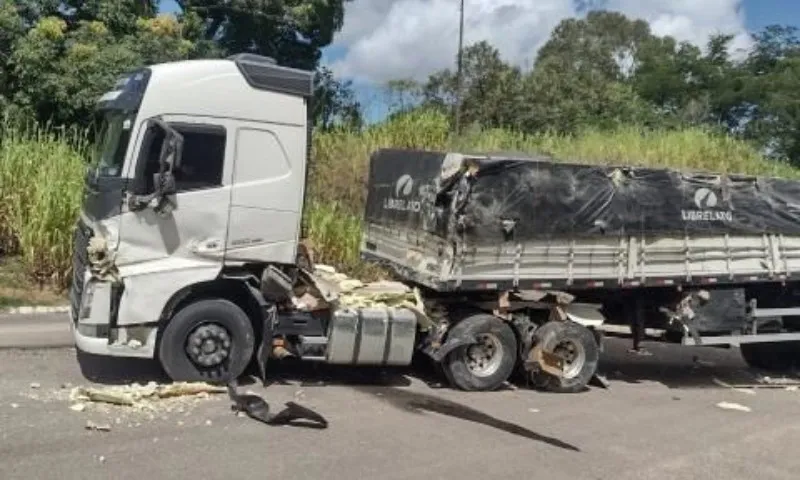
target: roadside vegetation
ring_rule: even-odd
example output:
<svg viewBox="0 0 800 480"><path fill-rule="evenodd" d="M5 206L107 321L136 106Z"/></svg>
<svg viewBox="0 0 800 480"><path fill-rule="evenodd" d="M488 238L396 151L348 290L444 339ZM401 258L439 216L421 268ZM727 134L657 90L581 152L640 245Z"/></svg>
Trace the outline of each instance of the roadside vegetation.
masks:
<svg viewBox="0 0 800 480"><path fill-rule="evenodd" d="M557 160L651 166L789 177L800 177L800 40L793 26L771 26L752 34L753 48L745 55L732 55L732 36L712 35L704 47L653 34L647 22L609 11L594 11L560 23L526 69L505 62L496 47L484 41L465 47L462 82L457 82L452 68L422 78L388 81L381 104L390 106L387 120L369 125L351 83L337 78L320 61L320 50L329 45L344 21L344 0L299 0L287 4L251 7L242 1L179 2L185 7L176 15L158 15L158 1L122 2L115 0L45 2L20 0L0 3L0 118L24 120L0 120L0 306L61 298L70 278L71 234L82 194L84 169L91 146L94 102L123 73L154 62L219 57L254 49L286 66L316 70L313 118L318 128L314 139L310 199L304 221L319 260L365 277L376 273L358 261L359 234L365 195L365 172L370 153L382 147L489 152L501 151L549 155ZM454 134L453 114L459 86L462 98L461 133ZM298 36L309 40L301 44L290 40Z"/></svg>
<svg viewBox="0 0 800 480"><path fill-rule="evenodd" d="M369 154L382 146L427 149L453 149L472 152L506 151L553 156L556 160L628 165L656 166L719 172L723 171L773 176L798 177L800 172L787 164L763 158L750 146L742 141L696 128L662 131L631 127L603 131L591 129L572 135L546 133L530 135L499 129L484 130L474 129L460 137L451 138L448 117L434 111L413 111L359 132L345 130L322 132L315 136L309 202L305 216L306 228L320 262L328 263L357 275L373 276L376 271L358 262L361 221L366 192L365 183ZM19 296L21 280L46 289L65 290L70 277L71 233L81 200L87 148L85 136L77 132L61 131L39 126L5 124L0 139L0 244L6 258L13 258L14 275L0 278L7 297Z"/></svg>

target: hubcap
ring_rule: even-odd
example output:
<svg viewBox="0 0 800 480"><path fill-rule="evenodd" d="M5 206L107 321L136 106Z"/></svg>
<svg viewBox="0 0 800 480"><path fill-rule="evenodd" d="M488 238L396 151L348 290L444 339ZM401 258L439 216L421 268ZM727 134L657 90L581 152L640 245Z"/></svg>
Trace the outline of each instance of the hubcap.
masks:
<svg viewBox="0 0 800 480"><path fill-rule="evenodd" d="M203 367L214 367L219 365L229 358L231 343L230 333L224 328L217 324L202 324L194 329L190 334L186 346L186 352L192 362Z"/></svg>
<svg viewBox="0 0 800 480"><path fill-rule="evenodd" d="M498 370L504 353L502 345L498 338L492 334L483 334L477 336L477 343L468 347L466 351L466 365L472 374L479 377L485 377L490 376Z"/></svg>
<svg viewBox="0 0 800 480"><path fill-rule="evenodd" d="M570 379L579 375L584 365L586 357L585 351L582 345L578 342L570 340L565 340L560 342L553 351L562 358L563 358L565 363L564 374L564 378Z"/></svg>

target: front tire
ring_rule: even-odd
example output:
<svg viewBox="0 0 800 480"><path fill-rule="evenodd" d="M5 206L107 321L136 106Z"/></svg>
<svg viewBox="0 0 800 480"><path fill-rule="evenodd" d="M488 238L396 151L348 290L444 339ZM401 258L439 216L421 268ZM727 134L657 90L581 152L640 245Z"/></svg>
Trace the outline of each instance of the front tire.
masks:
<svg viewBox="0 0 800 480"><path fill-rule="evenodd" d="M516 337L511 327L504 321L491 315L479 314L467 318L456 324L450 331L448 338L474 335L478 340L478 344L462 346L449 353L442 364L445 375L453 387L467 391L489 391L498 389L509 377L515 368L518 346Z"/></svg>
<svg viewBox="0 0 800 480"><path fill-rule="evenodd" d="M547 351L562 355L566 360L564 377L556 377L542 371L534 371L530 373L530 380L534 387L556 393L577 393L585 390L597 370L600 356L599 346L594 334L587 328L572 321L551 321L538 328L534 333L534 345L540 345Z"/></svg>
<svg viewBox="0 0 800 480"><path fill-rule="evenodd" d="M183 308L169 321L163 331L160 339L158 353L161 366L173 381L201 381L226 383L237 378L245 371L253 356L255 341L254 330L250 319L244 311L232 302L220 299L198 301Z"/></svg>

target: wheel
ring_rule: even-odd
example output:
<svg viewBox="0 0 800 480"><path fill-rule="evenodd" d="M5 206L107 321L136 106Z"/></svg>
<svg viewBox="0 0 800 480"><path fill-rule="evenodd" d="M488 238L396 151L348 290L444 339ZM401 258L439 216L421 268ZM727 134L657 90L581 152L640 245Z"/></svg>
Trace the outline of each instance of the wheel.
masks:
<svg viewBox="0 0 800 480"><path fill-rule="evenodd" d="M740 345L740 351L744 360L750 367L769 371L782 372L788 371L800 361L800 343L796 342L777 342L773 343L750 343Z"/></svg>
<svg viewBox="0 0 800 480"><path fill-rule="evenodd" d="M530 380L535 388L542 389L557 393L576 393L585 390L589 382L596 372L600 356L599 346L594 335L588 328L571 321L551 321L538 328L534 333L534 345L541 345L546 350L562 356L565 360L565 369L564 376L559 378L542 371L535 371L530 373Z"/></svg>
<svg viewBox="0 0 800 480"><path fill-rule="evenodd" d="M254 330L250 319L243 310L228 300L214 299L198 301L180 310L167 324L162 333L158 351L160 363L167 374L173 381L198 381L227 382L240 376L248 366L254 351Z"/></svg>
<svg viewBox="0 0 800 480"><path fill-rule="evenodd" d="M465 335L474 335L479 343L458 348L448 354L442 365L445 374L452 386L467 391L488 391L497 389L507 380L513 371L517 360L517 339L511 327L501 319L487 314L479 314L467 318L456 324L448 334L448 338L459 337Z"/></svg>

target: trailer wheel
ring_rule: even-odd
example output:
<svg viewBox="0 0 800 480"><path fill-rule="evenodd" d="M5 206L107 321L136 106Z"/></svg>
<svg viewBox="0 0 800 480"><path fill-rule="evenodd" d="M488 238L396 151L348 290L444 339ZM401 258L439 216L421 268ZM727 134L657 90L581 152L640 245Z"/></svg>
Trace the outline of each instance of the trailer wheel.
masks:
<svg viewBox="0 0 800 480"><path fill-rule="evenodd" d="M489 391L498 389L509 377L513 371L517 360L517 339L511 327L501 319L487 314L478 314L467 318L456 324L448 334L448 338L456 338L466 336L473 336L478 340L477 344L467 345L456 349L447 355L442 365L445 374L452 386L465 391Z"/></svg>
<svg viewBox="0 0 800 480"><path fill-rule="evenodd" d="M586 327L571 321L551 321L538 328L534 333L534 345L540 345L548 351L559 354L566 359L565 372L563 377L557 377L542 371L534 371L530 373L530 380L534 387L557 393L577 393L585 390L588 384L596 372L600 356L599 346L594 334Z"/></svg>
<svg viewBox="0 0 800 480"><path fill-rule="evenodd" d="M249 364L254 351L255 337L251 320L243 310L230 301L221 299L198 301L182 309L168 322L161 335L158 352L161 366L173 381L200 381L227 382L235 379L243 373Z"/></svg>
<svg viewBox="0 0 800 480"><path fill-rule="evenodd" d="M744 360L750 367L769 371L780 372L784 372L790 370L800 359L800 343L796 342L780 342L778 343L749 343L740 345L740 351Z"/></svg>

